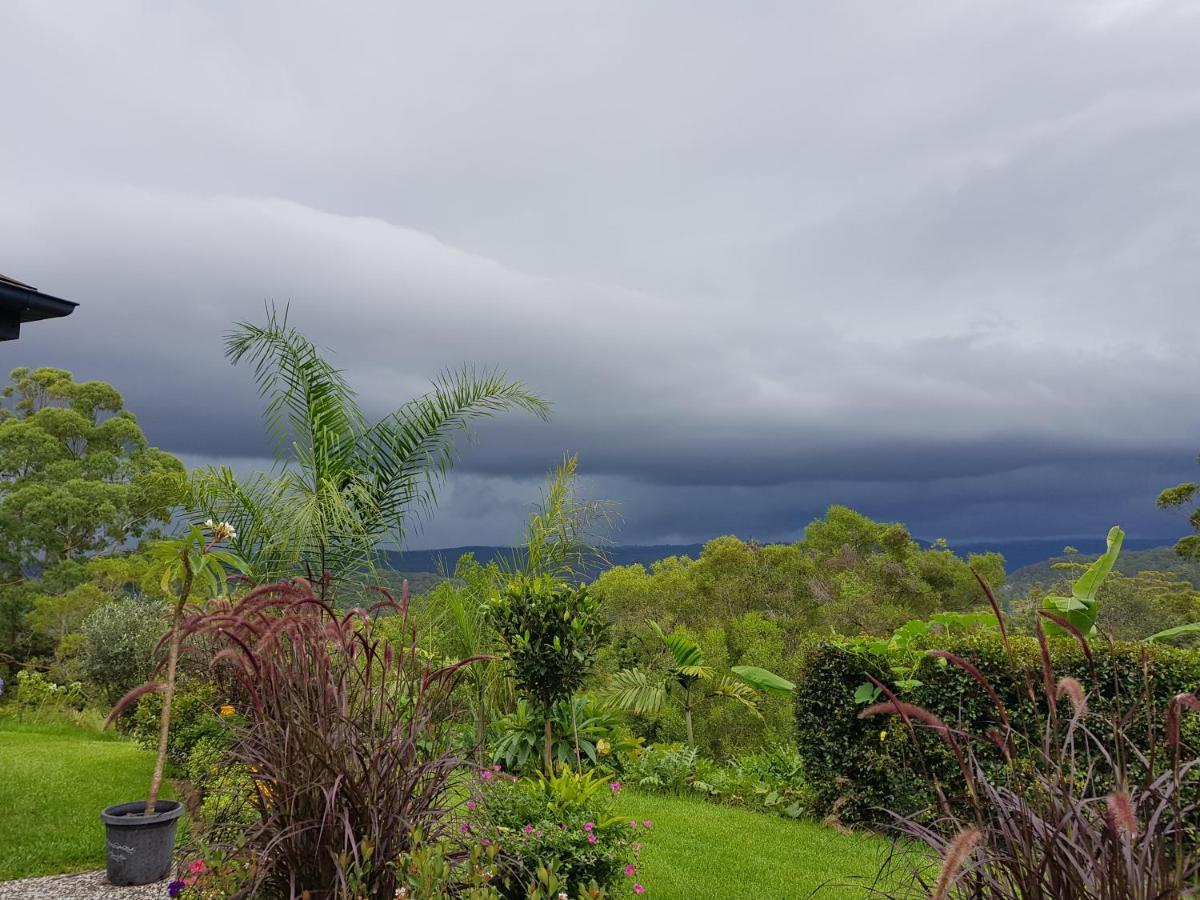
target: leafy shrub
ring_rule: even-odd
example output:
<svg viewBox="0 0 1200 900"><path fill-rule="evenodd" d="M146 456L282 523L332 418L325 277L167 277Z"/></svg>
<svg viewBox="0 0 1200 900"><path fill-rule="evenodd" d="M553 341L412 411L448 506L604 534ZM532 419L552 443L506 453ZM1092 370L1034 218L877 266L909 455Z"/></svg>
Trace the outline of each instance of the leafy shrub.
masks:
<svg viewBox="0 0 1200 900"><path fill-rule="evenodd" d="M640 746L643 739L634 737L618 715L584 698L574 698L555 705L552 718L553 744L553 757L555 764L598 766L620 772L626 754ZM492 751L492 759L509 771L527 772L541 764L544 739L544 721L525 700L519 700L515 711L497 721L493 727L497 735ZM576 735L578 739L578 756L576 752Z"/></svg>
<svg viewBox="0 0 1200 900"><path fill-rule="evenodd" d="M799 818L809 811L810 805L798 754L787 748L779 747L734 759L724 766L705 758L697 749L677 744L658 744L631 757L624 776L625 782L642 790L679 795L699 795L714 802L779 813L789 818Z"/></svg>
<svg viewBox="0 0 1200 900"><path fill-rule="evenodd" d="M933 775L954 786L958 767L953 755L932 735L920 734L920 756L902 731L879 722L859 720L854 713L865 705L855 692L871 677L895 690L897 680L886 660L869 653L856 641L826 641L810 647L796 689L797 744L816 814L846 821L889 821L885 809L908 813L926 807L932 799L928 776ZM1173 696L1200 684L1200 652L1139 644L1098 644L1090 650L1104 691L1089 700L1098 713L1113 705L1114 698L1147 691L1144 702L1129 714L1143 723L1152 723L1160 737L1163 714ZM970 660L991 683L1015 728L1033 730L1042 712L1030 696L1030 685L1041 683L1041 656L1036 639L1012 636L1009 648L999 634L981 632L964 635L941 635L934 646ZM995 706L969 673L924 655L912 675L918 684L901 697L947 721L960 722L970 733L983 734L997 723ZM1071 638L1049 640L1049 653L1056 672L1084 681L1091 676L1087 659ZM995 767L1003 762L998 753L989 762Z"/></svg>
<svg viewBox="0 0 1200 900"><path fill-rule="evenodd" d="M81 628L85 641L82 656L82 670L87 679L102 691L110 704L114 702L136 686L149 678L153 655L152 651L165 626L162 611L157 605L134 599L123 599L101 605L83 621Z"/></svg>
<svg viewBox="0 0 1200 900"><path fill-rule="evenodd" d="M490 601L486 608L489 622L496 630L506 649L506 658L519 689L544 716L543 762L548 772L553 769L552 711L556 704L571 697L582 688L608 634L608 624L600 617L598 600L584 586L572 587L545 576L513 578L504 591Z"/></svg>
<svg viewBox="0 0 1200 900"><path fill-rule="evenodd" d="M652 822L631 821L614 813L613 798L621 786L593 772L580 774L567 769L556 775L524 779L511 778L484 771L464 832L484 847L499 846L498 863L500 872L497 887L504 898L525 898L527 886L542 868L552 872L569 893L592 887L606 891L609 896L626 893L635 884L640 833L652 827Z"/></svg>
<svg viewBox="0 0 1200 900"><path fill-rule="evenodd" d="M183 770L189 783L196 792L199 803L199 816L207 842L217 844L235 840L245 826L254 822L257 817L257 787L251 770L247 766L229 764L225 757L229 741L224 736L216 739L209 737L201 738L191 751Z"/></svg>
<svg viewBox="0 0 1200 900"><path fill-rule="evenodd" d="M236 681L245 699L244 723L235 722L225 763L242 766L252 774L256 820L242 830L237 847L256 862L245 890L307 894L315 900L347 895L375 900L393 900L399 882L393 862L412 850L415 831L434 842L447 834L447 811L456 804L452 780L460 761L445 750L454 690L469 659L441 669L427 665L412 629L404 645L384 642L375 633L372 614L388 612L407 618L407 604L385 601L368 614L358 609L344 614L316 595L306 581L260 587L233 604L226 602L188 622L187 632L205 637L216 645L215 664Z"/></svg>
<svg viewBox="0 0 1200 900"><path fill-rule="evenodd" d="M229 724L219 713L225 701L214 682L197 678L189 678L178 683L173 697L171 719L168 737L168 757L174 765L185 766L194 747L205 741L226 747L231 739ZM129 732L144 748L152 750L158 746L162 700L161 693L151 692L140 697L134 710Z"/></svg>
<svg viewBox="0 0 1200 900"><path fill-rule="evenodd" d="M86 704L84 685L79 682L60 684L53 682L40 672L29 669L23 669L17 673L16 679L17 683L16 702L23 708L33 710L82 710Z"/></svg>
<svg viewBox="0 0 1200 900"><path fill-rule="evenodd" d="M1035 897L1108 898L1161 898L1185 896L1200 882L1200 853L1196 851L1200 824L1200 799L1194 774L1200 767L1197 747L1183 740L1181 718L1200 709L1200 697L1184 690L1156 708L1149 664L1144 668L1141 689L1128 690L1101 677L1101 665L1089 666L1088 677L1057 676L1042 630L1037 631L1042 653L1038 690L1029 685L1029 700L1045 709L1044 717L1030 729L1017 727L998 693L971 660L947 653L940 657L967 675L990 700L996 725L984 735L959 718L946 720L885 690L886 699L863 710L862 718L887 715L905 732L928 773L919 732L933 735L956 761L966 794L952 803L935 780L937 803L919 815L896 814L899 833L934 852L942 864L935 870L926 854L901 853L886 863L878 884L896 885L879 893L892 898L971 898L975 900L1022 900ZM1053 611L1048 617L1077 638L1082 652L1091 662L1091 651L1080 626ZM1103 690L1109 699L1102 707L1092 708Z"/></svg>

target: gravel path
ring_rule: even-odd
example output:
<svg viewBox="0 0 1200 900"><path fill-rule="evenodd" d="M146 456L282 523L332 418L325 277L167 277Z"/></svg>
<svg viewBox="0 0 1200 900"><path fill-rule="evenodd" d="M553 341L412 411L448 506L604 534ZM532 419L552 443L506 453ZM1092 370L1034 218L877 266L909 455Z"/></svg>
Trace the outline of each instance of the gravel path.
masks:
<svg viewBox="0 0 1200 900"><path fill-rule="evenodd" d="M0 882L0 897L4 900L144 900L160 900L167 897L167 880L144 886L120 887L109 884L106 880L104 870L71 875L63 875L4 882Z"/></svg>

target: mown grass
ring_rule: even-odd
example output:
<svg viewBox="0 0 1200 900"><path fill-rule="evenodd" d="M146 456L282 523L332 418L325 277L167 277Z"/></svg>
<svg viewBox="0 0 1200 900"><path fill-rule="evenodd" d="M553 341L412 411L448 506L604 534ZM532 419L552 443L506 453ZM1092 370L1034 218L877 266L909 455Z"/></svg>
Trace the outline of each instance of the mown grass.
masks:
<svg viewBox="0 0 1200 900"><path fill-rule="evenodd" d="M145 797L153 767L153 755L114 735L86 730L70 724L26 724L0 718L0 880L102 868L105 862L104 830L98 815L105 806Z"/></svg>
<svg viewBox="0 0 1200 900"><path fill-rule="evenodd" d="M789 821L776 816L681 798L643 794L627 790L621 795L620 810L632 819L654 821L645 838L638 879L646 885L648 897L658 900L693 900L712 897L778 900L811 897L832 900L862 897L888 844L870 835L846 835L813 823ZM0 880L101 868L104 864L104 838L98 812L107 805L144 797L153 765L153 755L116 736L64 724L22 724L0 718Z"/></svg>
<svg viewBox="0 0 1200 900"><path fill-rule="evenodd" d="M844 834L812 822L791 821L776 816L683 798L644 794L626 790L622 795L620 809L632 819L653 821L653 827L645 836L638 877L646 886L646 897L658 900L696 900L700 898L754 898L758 900L779 900L863 898L889 845L885 839L865 834Z"/></svg>

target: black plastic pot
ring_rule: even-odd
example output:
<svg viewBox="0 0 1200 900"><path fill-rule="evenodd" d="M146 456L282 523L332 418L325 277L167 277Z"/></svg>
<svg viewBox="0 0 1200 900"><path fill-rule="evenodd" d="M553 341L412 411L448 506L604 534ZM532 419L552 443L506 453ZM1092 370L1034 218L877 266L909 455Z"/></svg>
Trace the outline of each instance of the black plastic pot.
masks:
<svg viewBox="0 0 1200 900"><path fill-rule="evenodd" d="M145 801L125 803L106 808L100 815L106 829L107 863L107 878L112 885L139 885L152 884L165 878L170 873L178 819L183 811L182 805L176 801L158 800L154 815L144 816Z"/></svg>

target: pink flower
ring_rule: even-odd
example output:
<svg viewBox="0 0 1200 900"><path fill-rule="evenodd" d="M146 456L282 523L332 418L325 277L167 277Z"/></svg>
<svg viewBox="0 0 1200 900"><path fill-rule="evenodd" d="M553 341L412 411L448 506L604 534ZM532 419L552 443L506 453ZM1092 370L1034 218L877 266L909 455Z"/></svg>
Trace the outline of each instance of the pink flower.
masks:
<svg viewBox="0 0 1200 900"><path fill-rule="evenodd" d="M205 872L205 862L201 859L197 859L189 864L188 869L191 874L199 874Z"/></svg>
<svg viewBox="0 0 1200 900"><path fill-rule="evenodd" d="M652 828L653 823L649 820L647 820L642 823L644 827L648 829Z"/></svg>
<svg viewBox="0 0 1200 900"><path fill-rule="evenodd" d="M597 836L593 833L589 833L587 837L589 843L593 844L597 843Z"/></svg>
<svg viewBox="0 0 1200 900"><path fill-rule="evenodd" d="M470 824L466 823L461 824L459 829L461 833L465 834L470 832Z"/></svg>
<svg viewBox="0 0 1200 900"><path fill-rule="evenodd" d="M502 768L500 764L495 764L492 768L493 773L494 772L499 772L503 769Z"/></svg>
<svg viewBox="0 0 1200 900"><path fill-rule="evenodd" d="M631 820L629 823L629 827L634 828L638 827L637 826L637 822Z"/></svg>
<svg viewBox="0 0 1200 900"><path fill-rule="evenodd" d="M483 770L481 773L481 778L484 780L488 780L493 779L494 775L493 771L489 770Z"/></svg>
<svg viewBox="0 0 1200 900"><path fill-rule="evenodd" d="M491 841L487 838L483 838L481 842L482 846L486 847L491 845Z"/></svg>
<svg viewBox="0 0 1200 900"><path fill-rule="evenodd" d="M644 893L645 889L643 885L639 883L634 883L634 892L639 895Z"/></svg>
<svg viewBox="0 0 1200 900"><path fill-rule="evenodd" d="M583 825L583 830L586 832L590 832L594 830L594 823L589 821Z"/></svg>
<svg viewBox="0 0 1200 900"><path fill-rule="evenodd" d="M543 836L543 831L539 828L535 833L536 837L540 837L539 838Z"/></svg>
<svg viewBox="0 0 1200 900"><path fill-rule="evenodd" d="M470 810L475 810L477 807L477 803L472 800L467 802L467 808Z"/></svg>
<svg viewBox="0 0 1200 900"><path fill-rule="evenodd" d="M613 794L619 793L622 788L621 782L619 780L611 783L610 785L610 789Z"/></svg>
<svg viewBox="0 0 1200 900"><path fill-rule="evenodd" d="M526 824L524 827L524 833L529 834L535 830L531 824Z"/></svg>
<svg viewBox="0 0 1200 900"><path fill-rule="evenodd" d="M631 877L637 872L636 866L632 864L628 864L624 869L624 873L627 877Z"/></svg>

